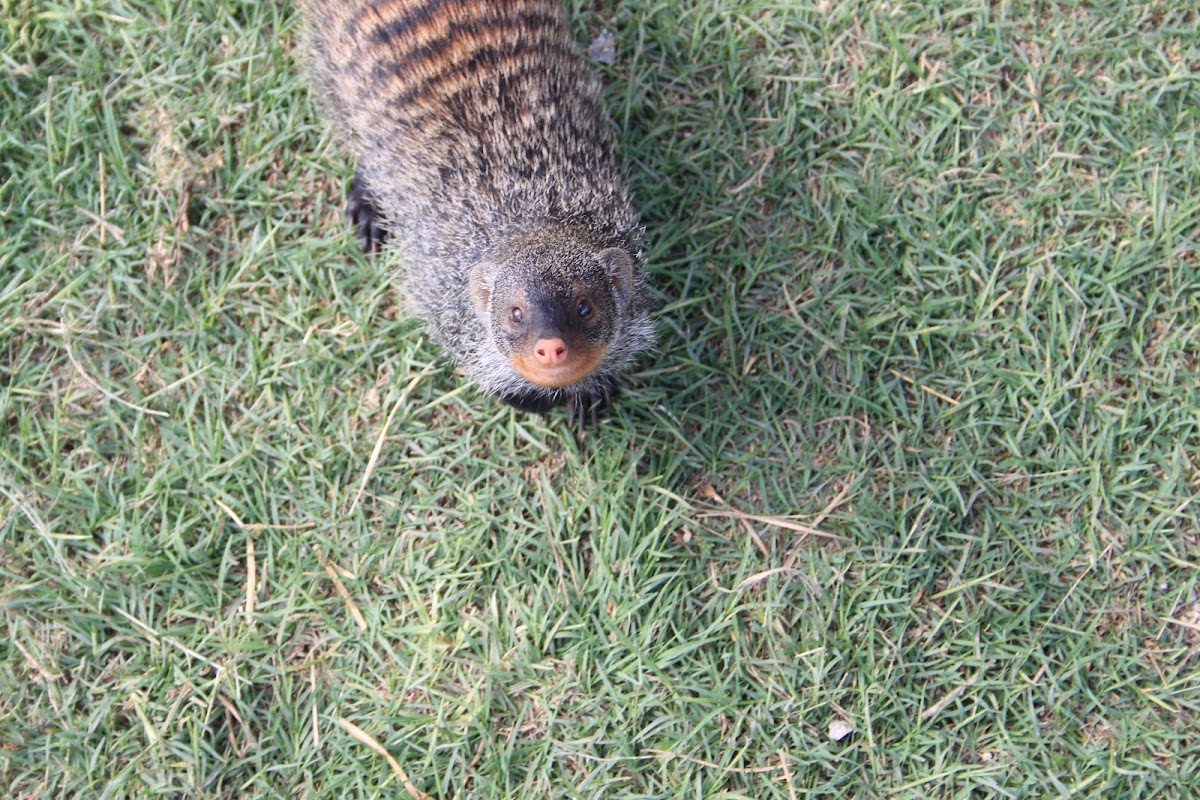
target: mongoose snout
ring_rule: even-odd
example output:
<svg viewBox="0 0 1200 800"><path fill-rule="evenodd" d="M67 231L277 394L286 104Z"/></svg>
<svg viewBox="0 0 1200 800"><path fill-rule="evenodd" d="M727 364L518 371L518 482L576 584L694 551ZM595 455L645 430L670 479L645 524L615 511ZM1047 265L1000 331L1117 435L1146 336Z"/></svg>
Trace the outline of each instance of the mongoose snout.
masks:
<svg viewBox="0 0 1200 800"><path fill-rule="evenodd" d="M565 342L561 339L554 338L552 339L538 339L534 346L535 358L539 365L546 368L553 368L561 366L568 361L568 350Z"/></svg>

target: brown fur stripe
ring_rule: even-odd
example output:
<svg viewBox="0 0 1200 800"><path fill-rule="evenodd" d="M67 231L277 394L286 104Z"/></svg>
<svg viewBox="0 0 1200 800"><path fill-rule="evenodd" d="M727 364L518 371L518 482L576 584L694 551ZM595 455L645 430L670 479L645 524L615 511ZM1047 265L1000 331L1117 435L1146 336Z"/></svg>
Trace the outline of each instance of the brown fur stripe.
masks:
<svg viewBox="0 0 1200 800"><path fill-rule="evenodd" d="M548 50L557 50L568 56L572 53L571 48L519 40L501 43L481 44L471 48L450 45L454 55L432 61L440 68L435 72L426 70L421 72L423 79L413 81L416 71L405 72L400 70L398 64L389 63L377 64L372 73L373 79L390 84L394 92L388 99L402 106L421 103L433 97L451 97L468 88L479 86L481 76L491 81L522 77L544 70L544 57Z"/></svg>
<svg viewBox="0 0 1200 800"><path fill-rule="evenodd" d="M376 30L371 34L372 47L378 47L391 44L395 57L386 60L389 68L401 75L433 66L438 68L458 64L486 51L499 51L515 42L548 47L564 44L564 37L554 27L554 18L528 16L524 17L482 21L457 21L435 31L425 28L421 33L432 32L436 35L416 37L411 30L405 29L401 34L391 30L390 25Z"/></svg>
<svg viewBox="0 0 1200 800"><path fill-rule="evenodd" d="M558 15L543 10L528 10L505 16L440 17L424 20L418 26L411 18L382 20L368 33L372 44L381 45L398 41L406 49L426 47L450 38L459 37L470 39L477 38L491 32L513 35L536 32L556 34L561 38Z"/></svg>
<svg viewBox="0 0 1200 800"><path fill-rule="evenodd" d="M388 39L395 35L416 36L423 28L443 29L455 22L483 22L510 19L527 14L548 16L554 20L554 24L561 24L561 4L547 0L491 0L487 3L476 0L378 0L380 1L343 4L354 6L353 10L345 9L347 35L354 40L364 35L373 36L377 31L384 30Z"/></svg>

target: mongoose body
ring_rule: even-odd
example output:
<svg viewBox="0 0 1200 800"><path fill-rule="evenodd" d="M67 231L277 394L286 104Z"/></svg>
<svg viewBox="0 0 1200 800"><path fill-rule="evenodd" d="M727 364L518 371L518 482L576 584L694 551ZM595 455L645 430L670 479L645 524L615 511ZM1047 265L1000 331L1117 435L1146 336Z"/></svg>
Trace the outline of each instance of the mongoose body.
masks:
<svg viewBox="0 0 1200 800"><path fill-rule="evenodd" d="M401 285L408 302L443 349L486 390L520 409L542 411L567 401L575 414L611 397L616 375L654 343L644 276L640 226L614 151L614 137L603 108L599 79L575 49L559 0L314 0L307 5L315 81L326 108L359 163L348 205L366 249L374 250L384 236L397 241L403 262Z"/></svg>

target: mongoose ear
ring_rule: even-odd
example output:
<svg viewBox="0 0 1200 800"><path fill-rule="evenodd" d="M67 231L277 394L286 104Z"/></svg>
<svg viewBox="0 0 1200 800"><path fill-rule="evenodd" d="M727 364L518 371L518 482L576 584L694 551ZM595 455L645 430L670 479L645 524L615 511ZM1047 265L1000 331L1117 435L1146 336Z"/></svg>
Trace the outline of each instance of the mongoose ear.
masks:
<svg viewBox="0 0 1200 800"><path fill-rule="evenodd" d="M624 308L633 293L633 263L631 257L625 250L618 248L608 248L598 252L597 257L609 277L614 290L619 307Z"/></svg>
<svg viewBox="0 0 1200 800"><path fill-rule="evenodd" d="M486 261L481 261L471 268L468 279L468 284L472 302L477 312L481 318L486 319L489 304L493 290L493 280L494 272L493 265Z"/></svg>

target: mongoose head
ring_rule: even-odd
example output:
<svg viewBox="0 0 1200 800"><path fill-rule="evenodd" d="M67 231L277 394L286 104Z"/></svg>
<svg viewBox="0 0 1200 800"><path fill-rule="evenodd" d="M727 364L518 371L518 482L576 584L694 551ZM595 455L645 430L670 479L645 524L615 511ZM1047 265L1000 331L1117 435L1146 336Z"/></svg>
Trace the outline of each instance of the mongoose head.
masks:
<svg viewBox="0 0 1200 800"><path fill-rule="evenodd" d="M470 272L470 296L486 332L517 374L537 386L556 389L569 386L586 378L603 364L633 292L633 257L622 248L591 248L579 240L549 236L544 239L528 237L477 264Z"/></svg>

